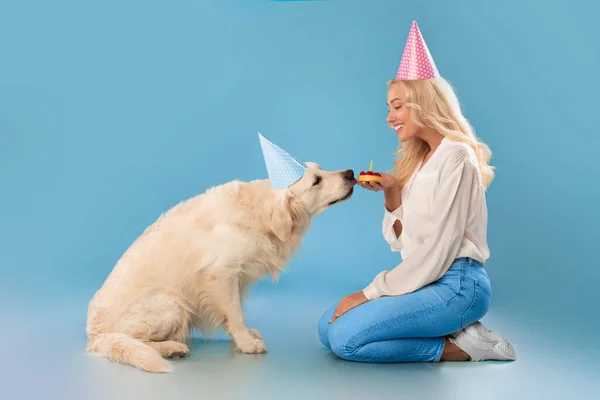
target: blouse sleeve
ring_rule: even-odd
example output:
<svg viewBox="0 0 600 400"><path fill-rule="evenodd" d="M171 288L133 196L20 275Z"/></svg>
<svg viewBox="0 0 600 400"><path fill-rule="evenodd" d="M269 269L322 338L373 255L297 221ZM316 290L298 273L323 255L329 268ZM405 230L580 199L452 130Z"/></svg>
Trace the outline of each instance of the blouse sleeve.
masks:
<svg viewBox="0 0 600 400"><path fill-rule="evenodd" d="M471 162L466 151L449 161L440 179L441 183L437 190L432 210L433 217L431 230L421 245L396 267L392 271L385 270L378 274L375 278L363 291L366 297L370 300L385 296L395 296L412 292L440 278L450 266L458 253L466 230L471 202L472 191L480 190L480 181L477 167Z"/></svg>
<svg viewBox="0 0 600 400"><path fill-rule="evenodd" d="M401 204L396 210L388 211L384 206L384 215L382 225L382 230L383 236L386 241L390 246L390 250L398 252L402 249L402 242L400 238L396 234L393 228L394 223L398 220L401 220L403 213Z"/></svg>

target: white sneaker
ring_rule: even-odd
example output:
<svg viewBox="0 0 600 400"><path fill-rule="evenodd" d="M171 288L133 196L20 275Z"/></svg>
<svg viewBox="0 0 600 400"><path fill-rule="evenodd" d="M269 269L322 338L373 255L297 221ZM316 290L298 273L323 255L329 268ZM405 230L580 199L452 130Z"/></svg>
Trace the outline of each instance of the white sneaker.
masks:
<svg viewBox="0 0 600 400"><path fill-rule="evenodd" d="M478 321L451 335L449 341L455 344L469 355L472 361L497 360L507 361L508 360L516 360L516 353L512 345L502 336L485 327L481 322Z"/></svg>

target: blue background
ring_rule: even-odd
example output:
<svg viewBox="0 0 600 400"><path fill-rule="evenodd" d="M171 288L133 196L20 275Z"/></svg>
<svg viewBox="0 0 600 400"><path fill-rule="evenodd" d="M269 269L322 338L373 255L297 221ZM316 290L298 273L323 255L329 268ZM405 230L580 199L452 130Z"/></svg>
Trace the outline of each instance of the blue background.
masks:
<svg viewBox="0 0 600 400"><path fill-rule="evenodd" d="M365 170L372 159L376 170L391 169L398 139L386 125L386 81L395 76L411 21L416 19L441 73L457 88L466 115L492 150L497 177L488 192L491 258L487 267L495 290L489 323L511 338L522 360L501 370L523 386L538 384L547 388L556 379L584 379L589 368L573 369L564 362L588 363L600 354L597 341L600 270L597 252L600 219L597 150L600 143L597 119L600 61L599 3L590 1L376 1L341 0L298 2L246 1L96 1L0 1L0 310L13 366L2 374L5 379L42 380L48 385L27 388L66 395L75 386L89 397L91 382L115 379L143 379L155 395L172 383L83 356L86 304L131 242L164 211L180 201L228 180L267 178L257 130L302 161L317 161L323 168ZM380 270L395 267L400 254L390 252L381 235L382 195L359 190L351 200L317 217L298 255L276 286L267 279L255 287L247 312L273 348L283 350L263 358L261 368L284 371L277 379L289 381L314 368L356 396L359 382L392 391L398 377L394 368L401 368L409 388L422 378L443 381L443 370L420 366L355 366L324 358L316 338L316 322L321 312L341 297L364 287ZM214 351L212 362L222 363L227 350L198 343L195 353ZM248 358L234 358L241 379L257 369ZM213 371L201 354L181 361L182 371L200 364ZM499 371L468 369L492 386ZM270 381L271 374L254 380L257 393ZM299 386L292 392L308 394L316 386ZM303 365L288 341L304 351ZM543 373L544 360L554 360L557 364ZM498 382L495 393L510 393ZM328 393L326 383L314 393ZM283 326L281 318L296 320Z"/></svg>

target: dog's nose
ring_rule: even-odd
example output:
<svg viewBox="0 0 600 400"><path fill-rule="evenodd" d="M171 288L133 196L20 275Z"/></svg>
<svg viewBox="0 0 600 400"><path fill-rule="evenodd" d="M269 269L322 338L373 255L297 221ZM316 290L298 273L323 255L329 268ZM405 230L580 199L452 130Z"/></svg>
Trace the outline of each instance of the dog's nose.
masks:
<svg viewBox="0 0 600 400"><path fill-rule="evenodd" d="M344 178L348 180L353 180L354 178L354 171L350 169L351 170L346 170L344 174Z"/></svg>

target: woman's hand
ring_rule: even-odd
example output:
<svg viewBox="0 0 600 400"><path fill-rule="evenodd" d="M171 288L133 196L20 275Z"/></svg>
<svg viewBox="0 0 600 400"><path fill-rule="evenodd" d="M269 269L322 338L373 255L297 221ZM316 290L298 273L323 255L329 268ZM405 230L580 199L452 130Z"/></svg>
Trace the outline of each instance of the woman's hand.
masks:
<svg viewBox="0 0 600 400"><path fill-rule="evenodd" d="M381 173L382 179L380 182L358 182L359 185L365 189L377 192L379 191L388 189L392 187L397 186L397 181L392 175Z"/></svg>
<svg viewBox="0 0 600 400"><path fill-rule="evenodd" d="M345 313L353 308L354 308L369 301L364 294L362 290L353 294L345 296L336 308L334 314L333 318L328 322L331 324L338 318Z"/></svg>

